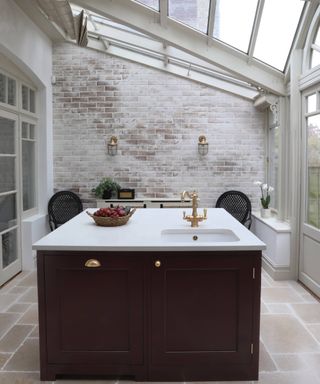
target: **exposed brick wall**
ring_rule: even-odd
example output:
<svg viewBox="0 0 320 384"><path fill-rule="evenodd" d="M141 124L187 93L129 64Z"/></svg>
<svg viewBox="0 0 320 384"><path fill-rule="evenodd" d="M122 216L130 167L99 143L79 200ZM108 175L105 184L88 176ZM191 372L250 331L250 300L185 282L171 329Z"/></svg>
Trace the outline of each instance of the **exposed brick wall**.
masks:
<svg viewBox="0 0 320 384"><path fill-rule="evenodd" d="M93 206L95 199L90 190L105 176L111 176L124 187L135 188L137 197L178 197L182 190L198 190L200 197L200 205L212 207L220 194L229 189L238 189L248 194L253 200L254 207L258 206L258 189L253 184L253 180L263 180L264 168L263 162L264 152L263 114L257 111L250 101L188 80L98 52L65 43L54 46L53 67L56 83L54 87L54 181L55 189L72 189L80 193L87 206ZM107 154L105 143L113 134L119 138L119 155L112 157ZM209 154L202 158L197 151L198 136L205 133L209 142Z"/></svg>

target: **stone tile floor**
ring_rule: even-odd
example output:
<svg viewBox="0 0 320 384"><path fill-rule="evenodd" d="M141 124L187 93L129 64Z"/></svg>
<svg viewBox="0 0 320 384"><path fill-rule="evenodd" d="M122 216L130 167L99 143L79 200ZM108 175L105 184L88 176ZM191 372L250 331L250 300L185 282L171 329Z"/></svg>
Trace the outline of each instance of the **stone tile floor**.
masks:
<svg viewBox="0 0 320 384"><path fill-rule="evenodd" d="M260 368L260 377L259 382L236 382L246 384L252 383L269 384L320 384L320 302L309 293L299 284L293 281L274 281L263 271L262 281ZM37 309L36 271L31 272L23 272L0 289L0 384L14 384L39 383L39 373ZM115 381L99 380L92 381L84 380L58 380L57 384L86 384L90 383L95 384L106 383L115 384ZM121 384L133 384L133 382L121 381Z"/></svg>

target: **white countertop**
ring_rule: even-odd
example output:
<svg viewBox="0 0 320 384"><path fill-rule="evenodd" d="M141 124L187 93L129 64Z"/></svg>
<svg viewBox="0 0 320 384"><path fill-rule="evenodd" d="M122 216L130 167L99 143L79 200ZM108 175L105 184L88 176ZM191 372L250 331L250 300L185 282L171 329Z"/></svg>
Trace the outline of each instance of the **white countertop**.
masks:
<svg viewBox="0 0 320 384"><path fill-rule="evenodd" d="M33 249L38 250L100 251L183 251L246 250L261 250L266 248L266 245L222 208L208 208L208 217L206 221L200 223L198 228L191 228L191 223L182 219L183 211L191 215L191 209L175 208L149 208L147 209L137 209L126 225L115 227L98 227L85 211L75 217L57 229L33 244ZM192 236L205 229L230 229L240 240L229 242L220 242L214 241L198 242L168 241L161 235L161 231L169 229L187 230ZM92 213L97 209L86 209ZM202 209L198 209L199 214L202 214Z"/></svg>

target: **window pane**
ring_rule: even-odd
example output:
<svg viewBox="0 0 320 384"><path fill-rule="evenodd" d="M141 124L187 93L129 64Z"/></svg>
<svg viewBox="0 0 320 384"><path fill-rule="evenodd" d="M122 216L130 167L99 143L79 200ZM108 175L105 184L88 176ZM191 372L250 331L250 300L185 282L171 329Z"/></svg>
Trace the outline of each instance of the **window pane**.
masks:
<svg viewBox="0 0 320 384"><path fill-rule="evenodd" d="M26 122L22 122L22 138L27 139L28 139L28 128L29 124Z"/></svg>
<svg viewBox="0 0 320 384"><path fill-rule="evenodd" d="M253 24L257 6L257 0L246 0L245 2L237 0L217 0L215 14L214 28L213 37L214 37L242 51L247 52L252 31Z"/></svg>
<svg viewBox="0 0 320 384"><path fill-rule="evenodd" d="M209 6L210 0L169 0L169 16L200 31L207 34L208 17L209 11Z"/></svg>
<svg viewBox="0 0 320 384"><path fill-rule="evenodd" d="M11 191L16 189L15 182L15 158L11 157L5 157L1 156L0 159L0 193L5 192Z"/></svg>
<svg viewBox="0 0 320 384"><path fill-rule="evenodd" d="M317 116L308 117L307 122L307 152L308 174L308 190L307 213L307 223L317 228L320 228L320 115L315 115Z"/></svg>
<svg viewBox="0 0 320 384"><path fill-rule="evenodd" d="M7 195L0 197L0 232L1 232L7 229L16 225L17 225L16 203L16 195L14 192L13 194Z"/></svg>
<svg viewBox="0 0 320 384"><path fill-rule="evenodd" d="M319 65L320 65L320 52L316 51L318 50L313 49L312 51L311 58L311 68L313 68Z"/></svg>
<svg viewBox="0 0 320 384"><path fill-rule="evenodd" d="M0 102L5 103L6 101L6 77L2 74L0 72Z"/></svg>
<svg viewBox="0 0 320 384"><path fill-rule="evenodd" d="M307 97L307 112L312 112L316 111L317 107L317 96L318 95L314 94Z"/></svg>
<svg viewBox="0 0 320 384"><path fill-rule="evenodd" d="M154 9L159 10L159 0L136 0L136 1L145 5Z"/></svg>
<svg viewBox="0 0 320 384"><path fill-rule="evenodd" d="M2 235L2 258L3 268L5 268L15 261L15 259L16 261L18 256L17 247L17 230L15 229L13 230L8 232Z"/></svg>
<svg viewBox="0 0 320 384"><path fill-rule="evenodd" d="M265 0L260 27L258 33L255 50L254 51L254 57L280 70L283 70L287 59L303 7L304 2L299 0Z"/></svg>
<svg viewBox="0 0 320 384"><path fill-rule="evenodd" d="M15 121L1 117L0 118L0 154L14 154L15 152Z"/></svg>
<svg viewBox="0 0 320 384"><path fill-rule="evenodd" d="M29 98L29 111L35 113L35 93L34 91L30 89Z"/></svg>
<svg viewBox="0 0 320 384"><path fill-rule="evenodd" d="M23 183L23 209L24 211L35 207L35 143L31 141L26 141L22 140L22 151Z"/></svg>
<svg viewBox="0 0 320 384"><path fill-rule="evenodd" d="M22 108L26 110L29 110L28 105L29 107L29 90L26 86L22 86Z"/></svg>
<svg viewBox="0 0 320 384"><path fill-rule="evenodd" d="M31 124L29 126L29 138L33 140L35 139L35 125Z"/></svg>
<svg viewBox="0 0 320 384"><path fill-rule="evenodd" d="M15 106L16 104L16 81L10 78L8 78L8 104L11 105Z"/></svg>
<svg viewBox="0 0 320 384"><path fill-rule="evenodd" d="M316 35L315 42L314 40L315 44L317 44L319 47L320 45L320 30L319 27Z"/></svg>

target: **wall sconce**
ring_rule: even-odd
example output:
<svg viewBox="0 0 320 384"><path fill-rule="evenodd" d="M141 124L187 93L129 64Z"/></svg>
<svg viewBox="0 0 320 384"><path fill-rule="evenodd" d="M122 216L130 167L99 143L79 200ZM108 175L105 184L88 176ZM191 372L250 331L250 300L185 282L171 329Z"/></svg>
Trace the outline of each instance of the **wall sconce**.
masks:
<svg viewBox="0 0 320 384"><path fill-rule="evenodd" d="M208 154L208 143L205 136L201 135L200 137L199 135L198 149L198 153L203 156Z"/></svg>
<svg viewBox="0 0 320 384"><path fill-rule="evenodd" d="M107 143L108 153L111 156L115 156L117 153L118 146L117 144L118 138L115 136L113 136L109 139L111 140Z"/></svg>

